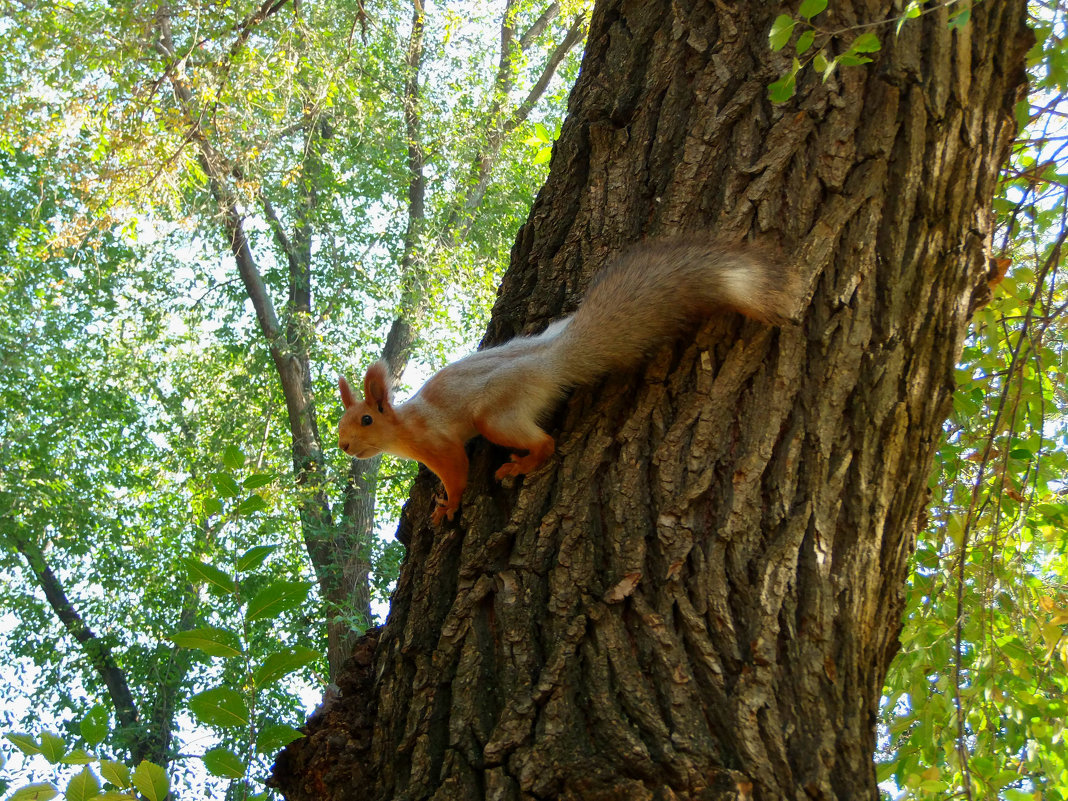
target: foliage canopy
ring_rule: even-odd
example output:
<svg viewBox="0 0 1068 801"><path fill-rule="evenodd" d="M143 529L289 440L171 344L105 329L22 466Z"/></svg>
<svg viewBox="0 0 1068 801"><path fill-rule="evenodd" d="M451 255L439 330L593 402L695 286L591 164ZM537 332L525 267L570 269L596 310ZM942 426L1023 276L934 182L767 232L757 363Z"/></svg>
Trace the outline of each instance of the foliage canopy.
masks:
<svg viewBox="0 0 1068 801"><path fill-rule="evenodd" d="M410 320L418 361L433 367L476 340L508 249L542 176L575 63L583 9L574 3L515 2L420 8L393 2L210 2L127 4L53 1L6 7L0 21L0 255L0 544L3 647L0 726L9 733L13 798L91 798L103 789L150 798L217 779L236 797L258 790L265 764L299 724L301 688L325 680L326 618L359 632L367 612L329 596L330 572L370 563L370 593L384 603L401 553L388 538L347 539L349 466L327 442L299 459L274 354L303 359L313 419L331 405L335 372L353 373L378 355L394 319ZM1032 98L1019 112L1022 135L998 197L1000 263L959 365L957 397L934 474L928 526L918 542L902 645L887 682L879 768L887 789L910 798L1068 799L1064 700L1068 695L1068 542L1064 240L1068 236L1063 119L1068 67L1062 6L1035 4ZM838 33L818 27L826 2L807 0L770 30L770 46L796 53L795 68L769 89L774 101L787 98L803 70L859 69L889 31L865 32L833 51ZM268 337L234 245L240 229L279 324ZM377 475L378 516L394 518L412 471L390 462ZM343 542L346 559L316 561L314 545ZM907 2L904 24L922 8ZM960 8L951 24L969 24Z"/></svg>

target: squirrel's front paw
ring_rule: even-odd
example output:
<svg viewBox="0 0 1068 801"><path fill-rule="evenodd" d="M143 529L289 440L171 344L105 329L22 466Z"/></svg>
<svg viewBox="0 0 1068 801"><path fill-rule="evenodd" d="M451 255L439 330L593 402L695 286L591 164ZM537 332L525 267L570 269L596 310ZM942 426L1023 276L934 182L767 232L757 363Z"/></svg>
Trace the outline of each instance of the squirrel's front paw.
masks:
<svg viewBox="0 0 1068 801"><path fill-rule="evenodd" d="M440 525L443 519L452 520L454 515L458 508L458 504L452 504L446 499L440 496L435 496L435 502L437 505L431 516L431 523L436 526Z"/></svg>
<svg viewBox="0 0 1068 801"><path fill-rule="evenodd" d="M519 476L522 472L518 463L518 458L513 454L510 461L502 465L495 473L495 479L500 481L507 477Z"/></svg>
<svg viewBox="0 0 1068 801"><path fill-rule="evenodd" d="M495 473L495 478L499 481L507 477L512 477L526 474L532 472L541 466L547 460L547 455L543 452L532 452L525 455L512 454L509 462L501 466ZM547 453L552 454L551 446Z"/></svg>

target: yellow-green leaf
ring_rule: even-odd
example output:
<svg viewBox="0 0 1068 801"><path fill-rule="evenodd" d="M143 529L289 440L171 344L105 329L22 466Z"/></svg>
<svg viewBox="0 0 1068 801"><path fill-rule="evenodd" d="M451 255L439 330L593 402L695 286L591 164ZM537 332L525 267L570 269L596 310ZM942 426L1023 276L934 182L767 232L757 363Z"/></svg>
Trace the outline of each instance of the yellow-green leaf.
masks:
<svg viewBox="0 0 1068 801"><path fill-rule="evenodd" d="M796 21L789 15L785 14L781 14L774 21L769 34L769 41L772 50L777 51L781 50L789 40L792 34Z"/></svg>
<svg viewBox="0 0 1068 801"><path fill-rule="evenodd" d="M68 784L64 794L65 801L87 801L96 797L100 791L100 785L99 781L90 768L86 767L79 773L72 777Z"/></svg>
<svg viewBox="0 0 1068 801"><path fill-rule="evenodd" d="M218 727L229 728L247 725L249 718L249 711L244 699L239 693L231 689L220 687L204 691L193 696L189 703L191 711L200 722Z"/></svg>
<svg viewBox="0 0 1068 801"><path fill-rule="evenodd" d="M56 797L59 793L58 789L50 783L36 783L24 786L15 791L6 801L47 801Z"/></svg>
<svg viewBox="0 0 1068 801"><path fill-rule="evenodd" d="M146 760L141 762L133 772L132 781L137 790L149 801L164 801L169 791L169 780L163 768Z"/></svg>
<svg viewBox="0 0 1068 801"><path fill-rule="evenodd" d="M179 647L192 648L202 651L211 656L232 657L241 655L243 652L238 635L230 631L215 627L203 627L183 632L177 632L171 635L170 639Z"/></svg>
<svg viewBox="0 0 1068 801"><path fill-rule="evenodd" d="M238 779L244 777L246 767L242 759L231 750L221 746L208 750L202 757L205 767L210 774L223 778Z"/></svg>

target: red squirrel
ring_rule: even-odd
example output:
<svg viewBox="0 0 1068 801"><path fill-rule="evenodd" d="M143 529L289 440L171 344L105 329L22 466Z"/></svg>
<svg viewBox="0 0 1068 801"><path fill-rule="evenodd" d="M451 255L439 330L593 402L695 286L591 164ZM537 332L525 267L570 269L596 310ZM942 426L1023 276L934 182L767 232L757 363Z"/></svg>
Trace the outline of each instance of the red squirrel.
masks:
<svg viewBox="0 0 1068 801"><path fill-rule="evenodd" d="M364 399L358 400L344 376L338 380L344 411L338 427L340 449L352 456L368 459L382 452L421 461L442 480L445 492L431 518L435 525L454 516L467 483L468 465L465 443L479 434L494 443L526 454L515 455L494 474L497 479L525 474L542 465L554 452L554 439L538 425L570 388L593 383L606 374L634 369L659 345L685 334L717 307L727 307L769 324L782 324L795 310L798 283L792 273L782 270L759 249L722 243L699 235L686 235L634 245L597 275L576 313L552 323L540 334L518 338L471 354L439 370L408 402L393 405L387 366L382 360L370 366L364 379Z"/></svg>

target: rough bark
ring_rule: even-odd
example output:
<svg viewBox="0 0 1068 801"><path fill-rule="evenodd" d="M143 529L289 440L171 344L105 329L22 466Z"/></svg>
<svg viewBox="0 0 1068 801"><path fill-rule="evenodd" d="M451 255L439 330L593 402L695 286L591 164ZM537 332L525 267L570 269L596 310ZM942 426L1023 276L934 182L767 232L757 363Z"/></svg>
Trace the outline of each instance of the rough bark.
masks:
<svg viewBox="0 0 1068 801"><path fill-rule="evenodd" d="M558 451L547 466L510 487L495 487L489 477L506 454L481 442L473 446L471 481L457 522L437 532L427 525L435 483L428 474L418 482L399 533L409 548L387 624L363 643L340 690L277 764L275 780L289 799L849 799L878 797L873 762L876 711L887 666L896 649L907 563L926 496L926 480L952 392L952 372L971 312L986 283L993 185L1015 129L1012 114L1028 45L1023 0L976 3L968 27L951 32L944 8L907 23L896 38L887 24L873 64L840 70L825 84L808 69L792 102L772 107L765 88L787 65L768 51L767 32L779 8L746 3L608 0L596 5L583 67L546 184L518 238L486 341L539 329L576 305L592 273L632 240L684 230L708 230L775 243L809 287L801 322L776 329L724 315L637 370L574 394L552 421ZM843 28L891 18L894 3L831 3L823 27Z"/></svg>

